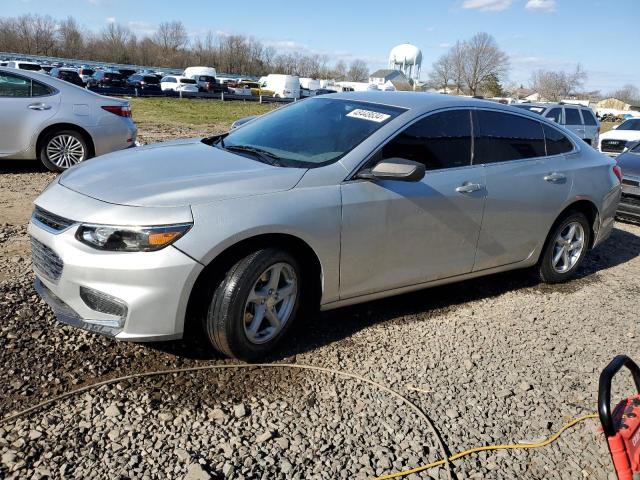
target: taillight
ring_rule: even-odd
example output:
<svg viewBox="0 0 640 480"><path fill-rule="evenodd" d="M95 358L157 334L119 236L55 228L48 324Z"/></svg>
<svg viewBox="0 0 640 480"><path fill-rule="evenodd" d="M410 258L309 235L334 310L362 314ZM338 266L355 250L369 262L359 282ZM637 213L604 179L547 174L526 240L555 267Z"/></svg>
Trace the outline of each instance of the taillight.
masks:
<svg viewBox="0 0 640 480"><path fill-rule="evenodd" d="M623 176L622 168L617 164L612 167L613 172L620 182L622 182Z"/></svg>
<svg viewBox="0 0 640 480"><path fill-rule="evenodd" d="M131 114L131 110L130 106L126 105L128 106L102 106L102 110L103 109L109 112L122 117L126 117L130 118L132 116Z"/></svg>

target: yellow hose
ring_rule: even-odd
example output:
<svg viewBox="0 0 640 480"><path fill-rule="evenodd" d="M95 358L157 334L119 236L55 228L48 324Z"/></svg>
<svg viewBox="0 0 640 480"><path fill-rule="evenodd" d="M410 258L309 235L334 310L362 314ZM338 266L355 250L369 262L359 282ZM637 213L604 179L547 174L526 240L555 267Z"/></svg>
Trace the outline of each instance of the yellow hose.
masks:
<svg viewBox="0 0 640 480"><path fill-rule="evenodd" d="M574 419L562 426L560 430L545 440L540 443L492 445L472 448L452 455L447 459L451 462L474 453L493 450L522 449L532 449L546 446L554 442L560 437L563 432L579 423L589 419L597 419L599 415L594 413L582 416ZM443 459L411 469L397 472L377 477L373 480L383 480L402 477L435 467L443 465L446 461Z"/></svg>

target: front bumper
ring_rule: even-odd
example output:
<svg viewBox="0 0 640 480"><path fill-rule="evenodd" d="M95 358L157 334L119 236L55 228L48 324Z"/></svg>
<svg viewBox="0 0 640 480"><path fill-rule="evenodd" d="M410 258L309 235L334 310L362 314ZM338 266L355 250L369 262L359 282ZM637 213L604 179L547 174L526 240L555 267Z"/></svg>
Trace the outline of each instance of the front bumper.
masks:
<svg viewBox="0 0 640 480"><path fill-rule="evenodd" d="M159 341L181 338L184 330L184 321L189 294L203 266L172 246L153 252L106 252L93 249L78 242L74 237L77 224L59 233L48 232L31 221L27 231L36 240L50 249L63 262L59 278L54 278L34 263L36 278L35 287L42 298L51 306L60 322L122 340L141 341ZM125 303L128 308L124 319L91 309L80 296L80 287L86 287L113 297Z"/></svg>

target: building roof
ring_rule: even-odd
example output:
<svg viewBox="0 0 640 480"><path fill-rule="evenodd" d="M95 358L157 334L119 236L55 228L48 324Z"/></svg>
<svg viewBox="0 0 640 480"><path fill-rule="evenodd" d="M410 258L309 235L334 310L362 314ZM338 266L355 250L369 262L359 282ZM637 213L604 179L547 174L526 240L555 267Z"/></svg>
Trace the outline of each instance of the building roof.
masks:
<svg viewBox="0 0 640 480"><path fill-rule="evenodd" d="M392 69L380 69L376 71L369 75L369 78L382 78L384 79L391 76L396 77L400 75L404 77L404 75L401 71Z"/></svg>

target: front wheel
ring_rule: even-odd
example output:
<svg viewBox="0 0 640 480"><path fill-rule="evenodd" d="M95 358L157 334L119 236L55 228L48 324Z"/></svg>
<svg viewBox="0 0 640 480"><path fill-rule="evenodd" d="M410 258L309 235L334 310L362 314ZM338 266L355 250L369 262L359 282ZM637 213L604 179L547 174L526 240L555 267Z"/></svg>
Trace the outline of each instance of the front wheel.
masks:
<svg viewBox="0 0 640 480"><path fill-rule="evenodd" d="M300 290L303 273L296 258L284 250L268 248L251 253L232 266L217 286L209 298L209 305L204 320L204 329L210 342L215 349L228 356L249 361L256 360L272 352L288 331L297 316L300 299Z"/></svg>
<svg viewBox="0 0 640 480"><path fill-rule="evenodd" d="M583 260L589 246L591 232L587 218L583 213L574 211L567 214L558 221L553 227L538 265L538 274L545 283L559 283L569 280L573 275Z"/></svg>

